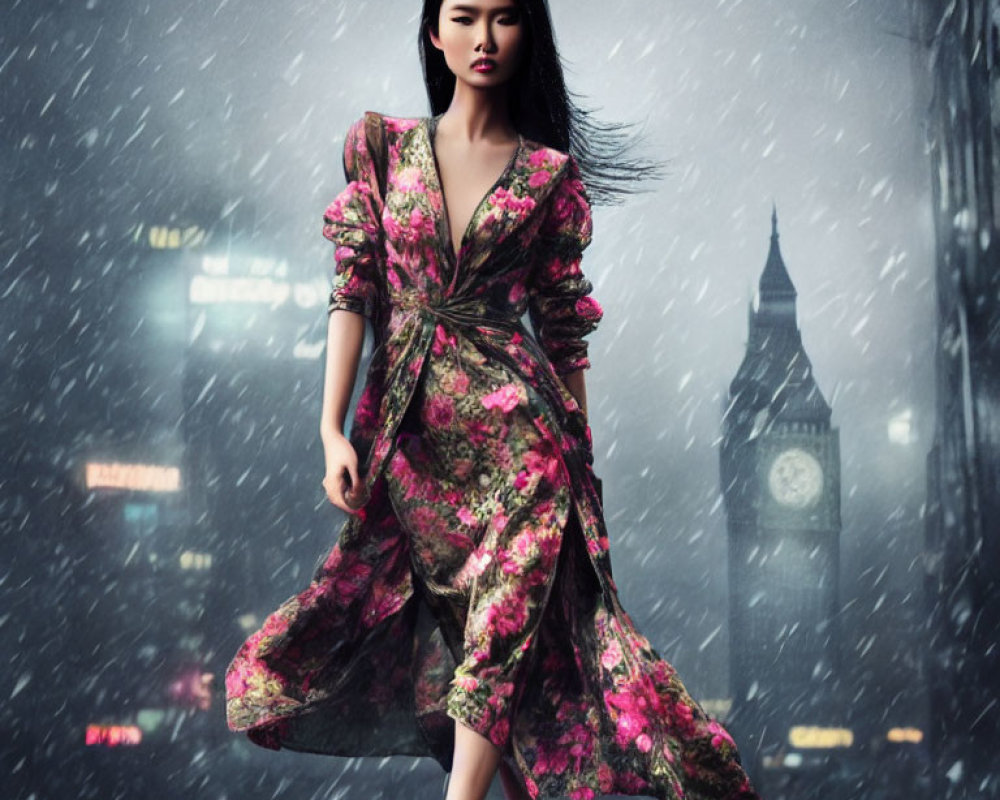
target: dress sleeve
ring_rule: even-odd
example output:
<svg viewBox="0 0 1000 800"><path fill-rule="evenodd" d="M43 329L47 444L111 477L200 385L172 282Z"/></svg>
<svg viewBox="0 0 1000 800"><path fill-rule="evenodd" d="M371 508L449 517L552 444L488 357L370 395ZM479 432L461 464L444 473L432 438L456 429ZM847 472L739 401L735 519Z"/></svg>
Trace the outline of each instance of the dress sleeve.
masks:
<svg viewBox="0 0 1000 800"><path fill-rule="evenodd" d="M592 221L589 200L575 160L570 156L559 186L554 189L540 230L539 249L528 284L529 316L539 343L559 375L590 367L587 341L583 338L595 329L603 316L603 308L591 295L593 285L583 274L580 267L583 250L591 243Z"/></svg>
<svg viewBox="0 0 1000 800"><path fill-rule="evenodd" d="M328 306L328 315L339 308L373 318L378 295L376 274L381 213L381 200L366 132L366 116L350 126L344 145L343 162L347 185L328 207L324 214L323 235L335 245L335 266Z"/></svg>

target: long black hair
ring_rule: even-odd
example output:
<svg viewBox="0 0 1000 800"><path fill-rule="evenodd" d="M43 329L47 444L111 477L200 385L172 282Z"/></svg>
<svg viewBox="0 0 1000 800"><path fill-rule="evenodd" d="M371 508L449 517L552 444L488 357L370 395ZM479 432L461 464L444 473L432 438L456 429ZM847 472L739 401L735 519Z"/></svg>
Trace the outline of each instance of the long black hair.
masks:
<svg viewBox="0 0 1000 800"><path fill-rule="evenodd" d="M516 0L522 14L523 40L520 65L509 85L510 114L514 126L524 137L573 155L577 162L592 204L611 204L621 202L625 196L640 191L642 182L663 177L663 163L634 157L629 154L637 140L629 131L631 124L598 122L591 110L582 108L566 87L562 62L557 50L547 0ZM441 114L450 106L456 81L441 52L431 42L430 31L437 33L442 0L424 0L419 39L419 49L432 115Z"/></svg>

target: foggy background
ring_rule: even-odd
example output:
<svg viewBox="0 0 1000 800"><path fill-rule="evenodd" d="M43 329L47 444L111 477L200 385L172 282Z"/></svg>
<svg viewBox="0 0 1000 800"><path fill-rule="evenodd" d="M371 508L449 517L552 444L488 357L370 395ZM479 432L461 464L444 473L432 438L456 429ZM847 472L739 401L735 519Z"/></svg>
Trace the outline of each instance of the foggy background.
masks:
<svg viewBox="0 0 1000 800"><path fill-rule="evenodd" d="M288 342L321 343L334 252L320 234L323 209L343 187L341 153L346 127L368 109L405 117L428 113L416 47L419 4L411 2L81 2L7 2L0 39L0 167L0 350L3 360L3 549L0 567L4 765L25 797L68 782L83 796L146 791L148 775L170 774L173 796L266 796L294 785L298 796L337 796L344 789L440 797L443 774L431 760L360 761L264 751L225 731L222 672L247 632L239 617L263 617L308 583L313 563L332 547L344 516L324 499L319 425L322 351L288 369L254 351L268 346L269 325ZM932 434L934 299L930 188L904 0L744 0L598 3L553 0L552 13L569 85L606 119L641 122L647 154L670 160L667 179L619 208L595 207L595 237L582 265L606 314L591 341L587 388L597 476L602 477L614 570L625 608L698 699L725 698L728 681L726 531L718 475L721 414L746 342L747 308L767 256L772 202L776 204L782 253L796 287L803 342L840 433L842 464L841 599L845 655L858 701L883 710L889 722L920 726L921 694L912 621L919 612L924 462ZM187 287L163 255L135 248L149 225L205 227L209 252L243 252L286 261L295 280L319 286L312 307L228 319L228 351L178 361L169 354L199 348L199 319L178 320ZM100 499L79 485L79 464L93 458L193 465L206 477L140 544L105 518ZM209 712L178 718L154 761L140 749L84 749L82 725L155 705L183 661L182 638L193 635L217 683ZM132 568L149 552L165 560L191 548L214 555L211 576L196 587ZM892 422L911 421L907 436L888 438ZM194 456L180 445L205 444Z"/></svg>

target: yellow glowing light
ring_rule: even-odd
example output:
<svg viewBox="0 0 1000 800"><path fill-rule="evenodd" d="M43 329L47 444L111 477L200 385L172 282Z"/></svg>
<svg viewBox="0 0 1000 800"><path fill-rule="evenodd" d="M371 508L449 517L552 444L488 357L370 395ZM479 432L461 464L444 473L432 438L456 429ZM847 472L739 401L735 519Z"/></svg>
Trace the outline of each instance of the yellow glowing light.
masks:
<svg viewBox="0 0 1000 800"><path fill-rule="evenodd" d="M788 737L789 745L800 748L819 748L850 747L853 743L853 731L846 728L815 726L792 726L789 730Z"/></svg>
<svg viewBox="0 0 1000 800"><path fill-rule="evenodd" d="M194 551L184 551L180 556L179 560L181 569L186 570L206 570L211 568L213 559L211 554L192 552Z"/></svg>
<svg viewBox="0 0 1000 800"><path fill-rule="evenodd" d="M192 249L201 246L206 240L206 231L198 226L190 226L183 228L164 226L150 226L148 233L148 242L151 249L172 250L185 248Z"/></svg>
<svg viewBox="0 0 1000 800"><path fill-rule="evenodd" d="M110 488L158 492L175 492L180 490L180 471L178 467L142 464L87 462L85 469L85 481L87 489Z"/></svg>
<svg viewBox="0 0 1000 800"><path fill-rule="evenodd" d="M887 740L893 742L902 742L917 743L921 742L923 738L923 734L922 730L911 727L896 727L888 730L886 736Z"/></svg>

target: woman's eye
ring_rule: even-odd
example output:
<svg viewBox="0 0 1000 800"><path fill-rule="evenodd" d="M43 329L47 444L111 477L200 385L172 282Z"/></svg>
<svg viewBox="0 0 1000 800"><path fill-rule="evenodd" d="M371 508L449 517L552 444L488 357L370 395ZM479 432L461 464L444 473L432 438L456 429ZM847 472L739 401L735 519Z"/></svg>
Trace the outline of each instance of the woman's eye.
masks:
<svg viewBox="0 0 1000 800"><path fill-rule="evenodd" d="M515 25L519 24L520 20L517 15L509 15L498 19L499 23L503 25Z"/></svg>
<svg viewBox="0 0 1000 800"><path fill-rule="evenodd" d="M452 21L459 24L467 25L472 23L472 18L468 16L462 16L458 17L454 17Z"/></svg>

